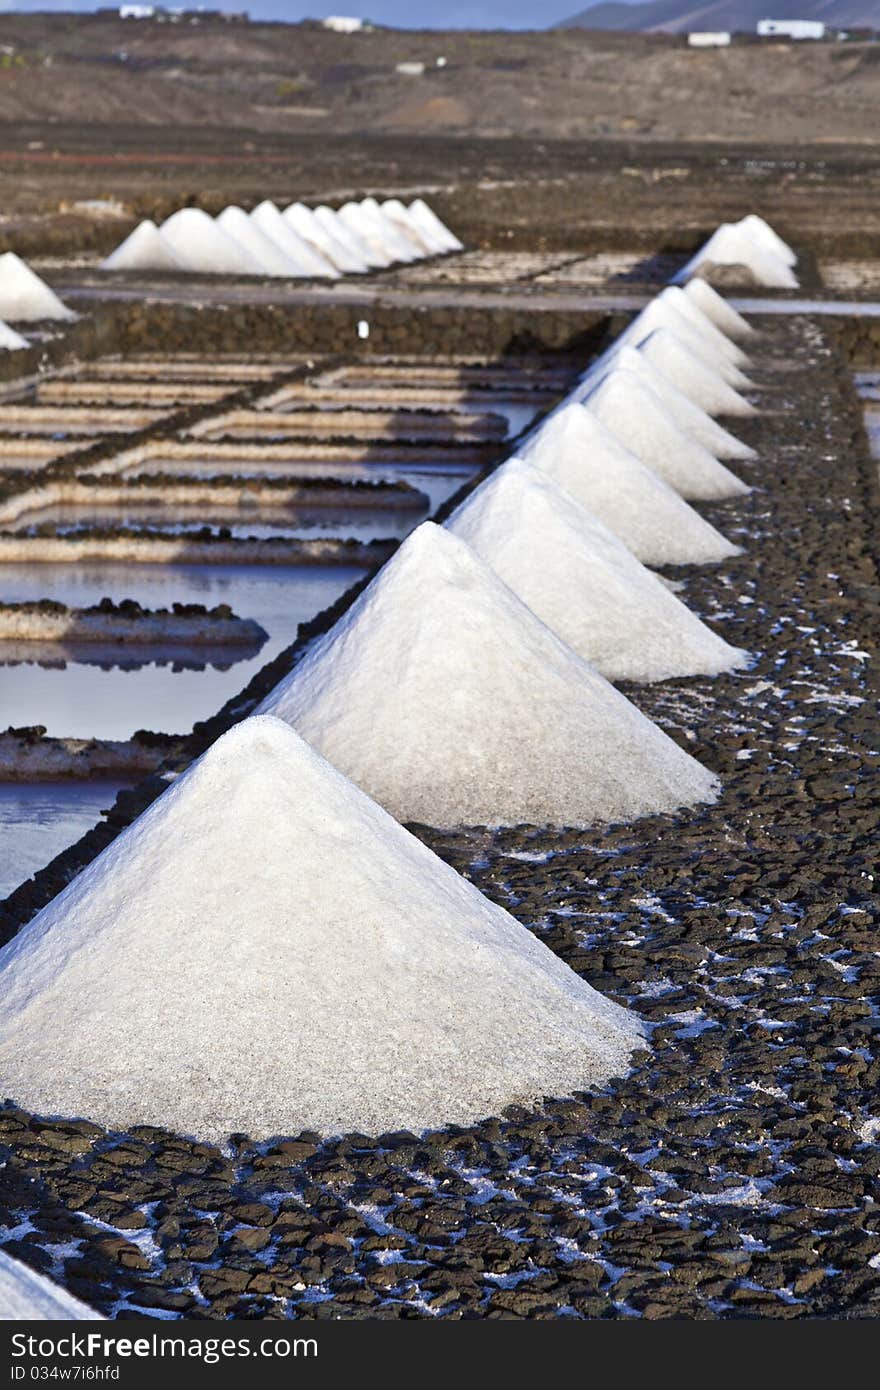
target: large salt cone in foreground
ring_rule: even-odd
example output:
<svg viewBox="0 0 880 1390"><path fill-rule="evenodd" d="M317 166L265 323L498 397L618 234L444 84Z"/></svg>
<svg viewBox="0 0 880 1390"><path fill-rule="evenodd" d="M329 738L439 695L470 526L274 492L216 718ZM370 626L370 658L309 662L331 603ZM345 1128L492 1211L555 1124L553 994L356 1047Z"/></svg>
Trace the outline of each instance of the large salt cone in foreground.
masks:
<svg viewBox="0 0 880 1390"><path fill-rule="evenodd" d="M103 1316L69 1294L65 1290L23 1263L0 1251L0 1321L6 1322L96 1320L101 1320Z"/></svg>
<svg viewBox="0 0 880 1390"><path fill-rule="evenodd" d="M466 498L447 521L445 526L474 549L534 613L608 680L652 681L695 675L716 675L744 665L747 657L707 627L594 516L530 463L515 459L504 464Z"/></svg>
<svg viewBox="0 0 880 1390"><path fill-rule="evenodd" d="M635 1017L594 991L522 925L476 890L276 719L254 718L225 735L0 952L4 986L0 1020L0 1076L4 1093L40 1113L80 1115L119 1129L147 1123L217 1142L238 1131L260 1139L303 1131L372 1133L470 1123L508 1107L603 1084L627 1069L631 1050L643 1043Z"/></svg>
<svg viewBox="0 0 880 1390"><path fill-rule="evenodd" d="M634 454L591 413L575 401L552 414L528 440L518 446L518 452L599 518L644 564L658 566L720 563L742 552L713 527L666 482Z"/></svg>
<svg viewBox="0 0 880 1390"><path fill-rule="evenodd" d="M581 827L607 821L619 821L715 799L717 780L676 745L541 622L465 543L432 523L421 524L347 612L263 702L259 711L284 717L318 750L400 820L441 826L533 824Z"/></svg>

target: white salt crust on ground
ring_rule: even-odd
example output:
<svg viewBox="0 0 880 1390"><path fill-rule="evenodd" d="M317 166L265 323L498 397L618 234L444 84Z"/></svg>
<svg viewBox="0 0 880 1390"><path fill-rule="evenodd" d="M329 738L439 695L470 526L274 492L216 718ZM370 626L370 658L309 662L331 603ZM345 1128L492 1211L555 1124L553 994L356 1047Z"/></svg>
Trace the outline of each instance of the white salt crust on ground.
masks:
<svg viewBox="0 0 880 1390"><path fill-rule="evenodd" d="M718 781L674 743L540 621L467 545L433 523L423 523L404 543L348 611L264 700L258 712L278 714L296 728L306 740L400 820L442 826L522 824L586 827L715 799Z"/></svg>
<svg viewBox="0 0 880 1390"><path fill-rule="evenodd" d="M0 255L0 319L15 322L33 322L47 320L61 320L70 321L76 318L76 314L65 305L48 285L23 261L13 251Z"/></svg>
<svg viewBox="0 0 880 1390"><path fill-rule="evenodd" d="M363 257L345 243L338 233L338 228L333 230L319 219L313 210L301 203L294 203L283 210L282 215L298 234L342 273L365 273L369 268Z"/></svg>
<svg viewBox="0 0 880 1390"><path fill-rule="evenodd" d="M640 373L615 367L587 394L582 403L590 411L648 466L652 468L686 499L701 500L717 500L747 493L749 488L700 444L681 430L659 397L645 381Z"/></svg>
<svg viewBox="0 0 880 1390"><path fill-rule="evenodd" d="M463 244L448 227L422 198L417 198L409 204L408 211L416 227L424 228L426 232L435 236L446 248L450 252L455 252L463 250Z"/></svg>
<svg viewBox="0 0 880 1390"><path fill-rule="evenodd" d="M377 253L367 240L335 210L324 205L320 205L313 210L319 223L347 246L351 252L361 258L368 269L384 267L391 263L385 252Z"/></svg>
<svg viewBox="0 0 880 1390"><path fill-rule="evenodd" d="M260 267L262 274L276 278L288 278L300 276L306 273L302 265L292 260L249 216L240 206L229 205L215 219L218 225L253 257Z"/></svg>
<svg viewBox="0 0 880 1390"><path fill-rule="evenodd" d="M264 200L248 214L251 220L270 240L274 242L290 261L299 267L299 275L310 278L338 279L341 275L328 259L312 248L283 216L275 204L268 200Z"/></svg>
<svg viewBox="0 0 880 1390"><path fill-rule="evenodd" d="M103 1320L101 1315L34 1270L0 1250L0 1321L18 1321L41 1320L61 1321L84 1320Z"/></svg>
<svg viewBox="0 0 880 1390"><path fill-rule="evenodd" d="M769 288L798 288L798 280L791 267L764 239L757 236L754 231L739 224L724 223L719 226L709 239L674 277L675 283L682 283L699 274L711 273L712 266L743 266L754 283Z"/></svg>
<svg viewBox="0 0 880 1390"><path fill-rule="evenodd" d="M215 1142L238 1130L260 1139L308 1130L369 1133L470 1123L519 1103L599 1085L627 1069L631 1049L644 1044L637 1019L593 990L503 909L491 903L276 719L251 718L225 735L0 952L5 988L0 1023L0 1069L3 1091L39 1113L82 1115L114 1128L149 1123Z"/></svg>
<svg viewBox="0 0 880 1390"><path fill-rule="evenodd" d="M159 228L162 237L170 246L173 254L185 270L195 273L242 275L258 275L262 273L259 263L240 243L234 240L205 212L196 208L184 208L171 215Z"/></svg>
<svg viewBox="0 0 880 1390"><path fill-rule="evenodd" d="M445 254L447 247L445 242L435 233L431 233L426 226L418 226L407 207L398 199L386 199L380 204L383 214L408 233L426 256Z"/></svg>
<svg viewBox="0 0 880 1390"><path fill-rule="evenodd" d="M695 675L715 675L744 665L748 655L725 642L684 605L657 576L651 573L606 526L531 464L516 458L502 465L459 506L446 523L446 528L471 546L532 611L608 680L652 681Z"/></svg>
<svg viewBox="0 0 880 1390"><path fill-rule="evenodd" d="M185 268L152 219L144 219L132 232L101 264L101 269L108 271L122 270L141 271L180 271Z"/></svg>
<svg viewBox="0 0 880 1390"><path fill-rule="evenodd" d="M602 521L646 565L708 564L721 562L742 552L723 536L655 472L649 468L581 404L574 402L553 413L534 435L518 447L518 454L540 469Z"/></svg>
<svg viewBox="0 0 880 1390"><path fill-rule="evenodd" d="M745 318L729 304L727 300L705 280L698 276L688 282L683 288L685 293L705 316L728 337L738 342L754 335L755 331Z"/></svg>
<svg viewBox="0 0 880 1390"><path fill-rule="evenodd" d="M588 392L613 368L631 370L641 377L663 403L676 425L688 436L704 447L717 459L753 459L754 451L718 423L703 409L681 391L670 377L661 373L650 360L643 348L625 344L619 348L609 352L596 362L577 388L576 398L582 401ZM655 330L652 337L669 330Z"/></svg>
<svg viewBox="0 0 880 1390"><path fill-rule="evenodd" d="M756 408L718 374L694 355L675 333L668 329L656 329L637 343L637 349L668 383L710 416L723 415L750 417L756 414Z"/></svg>
<svg viewBox="0 0 880 1390"><path fill-rule="evenodd" d="M693 322L682 313L675 303L663 302L658 298L652 301L632 322L619 337L618 342L633 345L645 339L649 333L659 328L664 328L674 332L695 356L709 365L730 385L737 389L751 389L753 385L745 375L738 365L716 347ZM733 340L724 340L732 345Z"/></svg>
<svg viewBox="0 0 880 1390"><path fill-rule="evenodd" d="M11 351L21 350L29 346L28 340L14 330L6 323L0 320L0 349Z"/></svg>

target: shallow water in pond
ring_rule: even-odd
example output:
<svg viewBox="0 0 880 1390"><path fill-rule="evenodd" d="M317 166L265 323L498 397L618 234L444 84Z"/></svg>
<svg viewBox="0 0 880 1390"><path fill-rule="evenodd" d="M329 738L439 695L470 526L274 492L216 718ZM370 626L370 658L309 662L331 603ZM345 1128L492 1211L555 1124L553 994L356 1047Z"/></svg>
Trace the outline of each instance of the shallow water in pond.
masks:
<svg viewBox="0 0 880 1390"><path fill-rule="evenodd" d="M384 510L369 508L295 506L289 510L230 507L202 504L163 506L147 502L138 504L85 506L59 505L24 513L10 529L17 535L39 534L39 528L52 527L61 536L75 535L80 532L109 531L124 528L150 535L196 535L209 531L213 535L223 534L239 540L279 537L294 539L351 539L363 542L388 538L402 539L428 513L429 507Z"/></svg>
<svg viewBox="0 0 880 1390"><path fill-rule="evenodd" d="M0 727L43 724L51 736L128 738L138 729L187 733L195 722L213 714L295 638L298 624L317 615L360 578L363 571L355 567L319 566L269 567L247 566L185 566L80 564L5 565L0 570L0 597L8 603L50 598L74 607L87 607L108 596L117 602L129 597L150 608L170 607L173 602L229 605L238 616L257 620L270 637L252 660L236 663L230 670L176 671L171 667L148 666L132 671L71 664L62 669L48 669L32 664L0 670Z"/></svg>
<svg viewBox="0 0 880 1390"><path fill-rule="evenodd" d="M76 840L99 820L102 811L111 807L120 788L129 783L102 780L36 783L31 785L0 783L0 900L4 897Z"/></svg>

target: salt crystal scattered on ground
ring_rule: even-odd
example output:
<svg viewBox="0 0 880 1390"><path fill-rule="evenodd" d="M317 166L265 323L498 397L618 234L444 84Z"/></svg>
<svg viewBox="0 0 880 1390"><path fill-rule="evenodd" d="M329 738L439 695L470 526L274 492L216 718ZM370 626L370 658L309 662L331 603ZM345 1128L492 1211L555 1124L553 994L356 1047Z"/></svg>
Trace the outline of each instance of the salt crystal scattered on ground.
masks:
<svg viewBox="0 0 880 1390"><path fill-rule="evenodd" d="M0 1321L26 1322L32 1320L70 1321L75 1320L102 1320L101 1315L31 1268L0 1250Z"/></svg>
<svg viewBox="0 0 880 1390"><path fill-rule="evenodd" d="M588 826L715 799L717 781L549 630L466 544L433 523L423 523L405 542L349 610L265 699L259 710L286 718L319 751L401 820L444 826L520 824Z"/></svg>
<svg viewBox="0 0 880 1390"><path fill-rule="evenodd" d="M77 315L64 305L51 288L22 261L13 251L0 255L0 316L4 321L19 322L50 320L73 320Z"/></svg>
<svg viewBox="0 0 880 1390"><path fill-rule="evenodd" d="M629 450L598 418L575 401L553 413L527 441L518 446L518 452L572 495L614 532L643 563L655 565L705 564L721 562L740 553L739 549L727 540L658 475Z"/></svg>
<svg viewBox="0 0 880 1390"><path fill-rule="evenodd" d="M686 499L713 500L744 494L749 488L700 444L680 429L661 400L639 373L622 368L613 368L585 397L583 403L647 465L652 468Z"/></svg>
<svg viewBox="0 0 880 1390"><path fill-rule="evenodd" d="M747 658L702 623L605 525L530 463L515 458L502 465L457 508L445 526L474 549L536 615L609 680L651 681L700 674L713 675L742 666Z"/></svg>
<svg viewBox="0 0 880 1390"><path fill-rule="evenodd" d="M114 1128L148 1123L216 1142L237 1131L259 1138L310 1131L367 1133L471 1123L506 1107L599 1084L627 1069L630 1050L643 1044L637 1019L593 990L503 909L491 903L276 719L254 718L227 733L0 952L5 991L0 1018L0 1076L4 1093L40 1113L83 1115Z"/></svg>

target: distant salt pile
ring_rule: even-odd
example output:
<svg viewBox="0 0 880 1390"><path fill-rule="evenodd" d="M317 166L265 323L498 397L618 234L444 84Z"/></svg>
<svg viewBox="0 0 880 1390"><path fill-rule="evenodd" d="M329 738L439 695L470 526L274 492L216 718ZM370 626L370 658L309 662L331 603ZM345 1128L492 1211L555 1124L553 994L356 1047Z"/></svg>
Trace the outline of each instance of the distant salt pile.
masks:
<svg viewBox="0 0 880 1390"><path fill-rule="evenodd" d="M313 209L297 202L282 210L266 199L248 213L233 204L213 219L199 209L183 208L158 227L149 219L142 222L101 265L103 270L164 271L188 271L192 273L331 279L463 249L461 244L422 200L417 199L408 207L394 198L381 204L373 197L348 203L337 211L322 205Z"/></svg>
<svg viewBox="0 0 880 1390"><path fill-rule="evenodd" d="M196 208L184 208L170 216L159 228L162 237L170 246L174 255L184 269L196 273L239 275L261 275L265 273L260 264L248 249L235 240L206 213Z"/></svg>
<svg viewBox="0 0 880 1390"><path fill-rule="evenodd" d="M652 681L699 674L715 675L744 664L745 654L730 646L696 617L601 521L528 462L513 458L496 471L460 505L446 523L448 530L471 546L527 606L570 647L610 680Z"/></svg>
<svg viewBox="0 0 880 1390"><path fill-rule="evenodd" d="M709 239L674 277L675 283L683 283L698 275L711 279L721 270L726 281L735 277L737 267L741 270L741 282L768 288L798 288L798 281L793 269L797 259L792 249L761 219L751 215L736 223L722 223Z"/></svg>
<svg viewBox="0 0 880 1390"><path fill-rule="evenodd" d="M702 445L681 430L660 398L638 372L614 367L585 397L583 404L591 412L648 466L652 468L683 497L690 500L718 500L747 493L749 488Z"/></svg>
<svg viewBox="0 0 880 1390"><path fill-rule="evenodd" d="M146 219L140 223L115 251L102 262L101 269L109 271L181 271L184 267L172 248L152 220Z"/></svg>
<svg viewBox="0 0 880 1390"><path fill-rule="evenodd" d="M757 413L753 405L731 386L719 373L696 357L673 331L666 329L656 329L637 345L637 349L662 377L709 415L751 416Z"/></svg>
<svg viewBox="0 0 880 1390"><path fill-rule="evenodd" d="M0 255L0 319L13 322L28 322L48 320L73 320L77 315L64 305L51 288L22 260L13 251Z"/></svg>
<svg viewBox="0 0 880 1390"><path fill-rule="evenodd" d="M294 203L284 209L283 215L298 234L342 273L363 273L369 268L366 260L345 242L340 235L338 226L332 230L321 222L313 210L300 203Z"/></svg>
<svg viewBox="0 0 880 1390"><path fill-rule="evenodd" d="M83 1116L116 1129L149 1123L215 1142L240 1131L259 1139L308 1131L370 1133L472 1123L508 1106L599 1085L627 1070L631 1050L644 1044L640 1025L628 1012L598 994L503 909L491 903L276 719L252 718L221 738L0 952L5 994L0 1015L0 1074L4 1093L37 1112Z"/></svg>
<svg viewBox="0 0 880 1390"><path fill-rule="evenodd" d="M744 369L749 365L750 359L744 348L722 331L716 325L679 286L669 285L664 288L653 302L659 306L671 309L685 321L691 331L706 341L729 362ZM745 377L733 380L734 385L749 384Z"/></svg>
<svg viewBox="0 0 880 1390"><path fill-rule="evenodd" d="M444 826L533 823L583 827L603 821L618 821L714 799L718 787L713 776L680 749L542 623L464 542L432 523L421 524L347 612L264 701L259 711L282 716L330 761L401 820Z"/></svg>
<svg viewBox="0 0 880 1390"><path fill-rule="evenodd" d="M29 347L28 340L11 328L4 322L0 319L0 349L14 351L23 349Z"/></svg>
<svg viewBox="0 0 880 1390"><path fill-rule="evenodd" d="M103 1320L101 1315L34 1270L0 1250L0 1321L13 1322L24 1322L32 1320L68 1321L77 1320Z"/></svg>
<svg viewBox="0 0 880 1390"><path fill-rule="evenodd" d="M571 403L553 414L526 442L518 446L518 453L552 479L615 533L641 562L650 565L712 564L720 562L741 553L658 475L625 446L599 419L578 403Z"/></svg>
<svg viewBox="0 0 880 1390"><path fill-rule="evenodd" d="M676 368L679 360L683 366L691 356L680 357L675 348L648 351L652 339L669 330L656 330L636 349L625 344L616 351L611 351L598 361L572 394L579 401L613 368L629 370L640 376L662 402L678 427L719 459L753 459L754 451L719 424L676 383L682 379ZM723 391L733 391L724 382L707 372L707 378L717 389L715 399L719 399ZM693 388L704 380L699 362L696 370L687 376ZM666 370L661 372L657 364L662 361ZM752 412L744 400L742 405Z"/></svg>
<svg viewBox="0 0 880 1390"><path fill-rule="evenodd" d="M638 315L619 337L618 344L634 346L645 339L651 332L661 328L672 331L687 347L690 352L708 365L735 389L749 389L753 384L742 370L740 362L732 360L731 351L739 352L734 343L721 334L706 319L699 325L682 310L681 302L665 300L658 296ZM688 309L694 308L690 300L680 292Z"/></svg>
<svg viewBox="0 0 880 1390"><path fill-rule="evenodd" d="M275 204L266 199L250 212L250 220L276 245L295 268L294 274L309 278L339 279L340 273L325 256L313 249L284 217Z"/></svg>
<svg viewBox="0 0 880 1390"><path fill-rule="evenodd" d="M682 289L685 294L705 316L722 332L728 337L736 341L740 341L753 336L755 331L745 318L740 314L705 280L698 276L690 280Z"/></svg>

